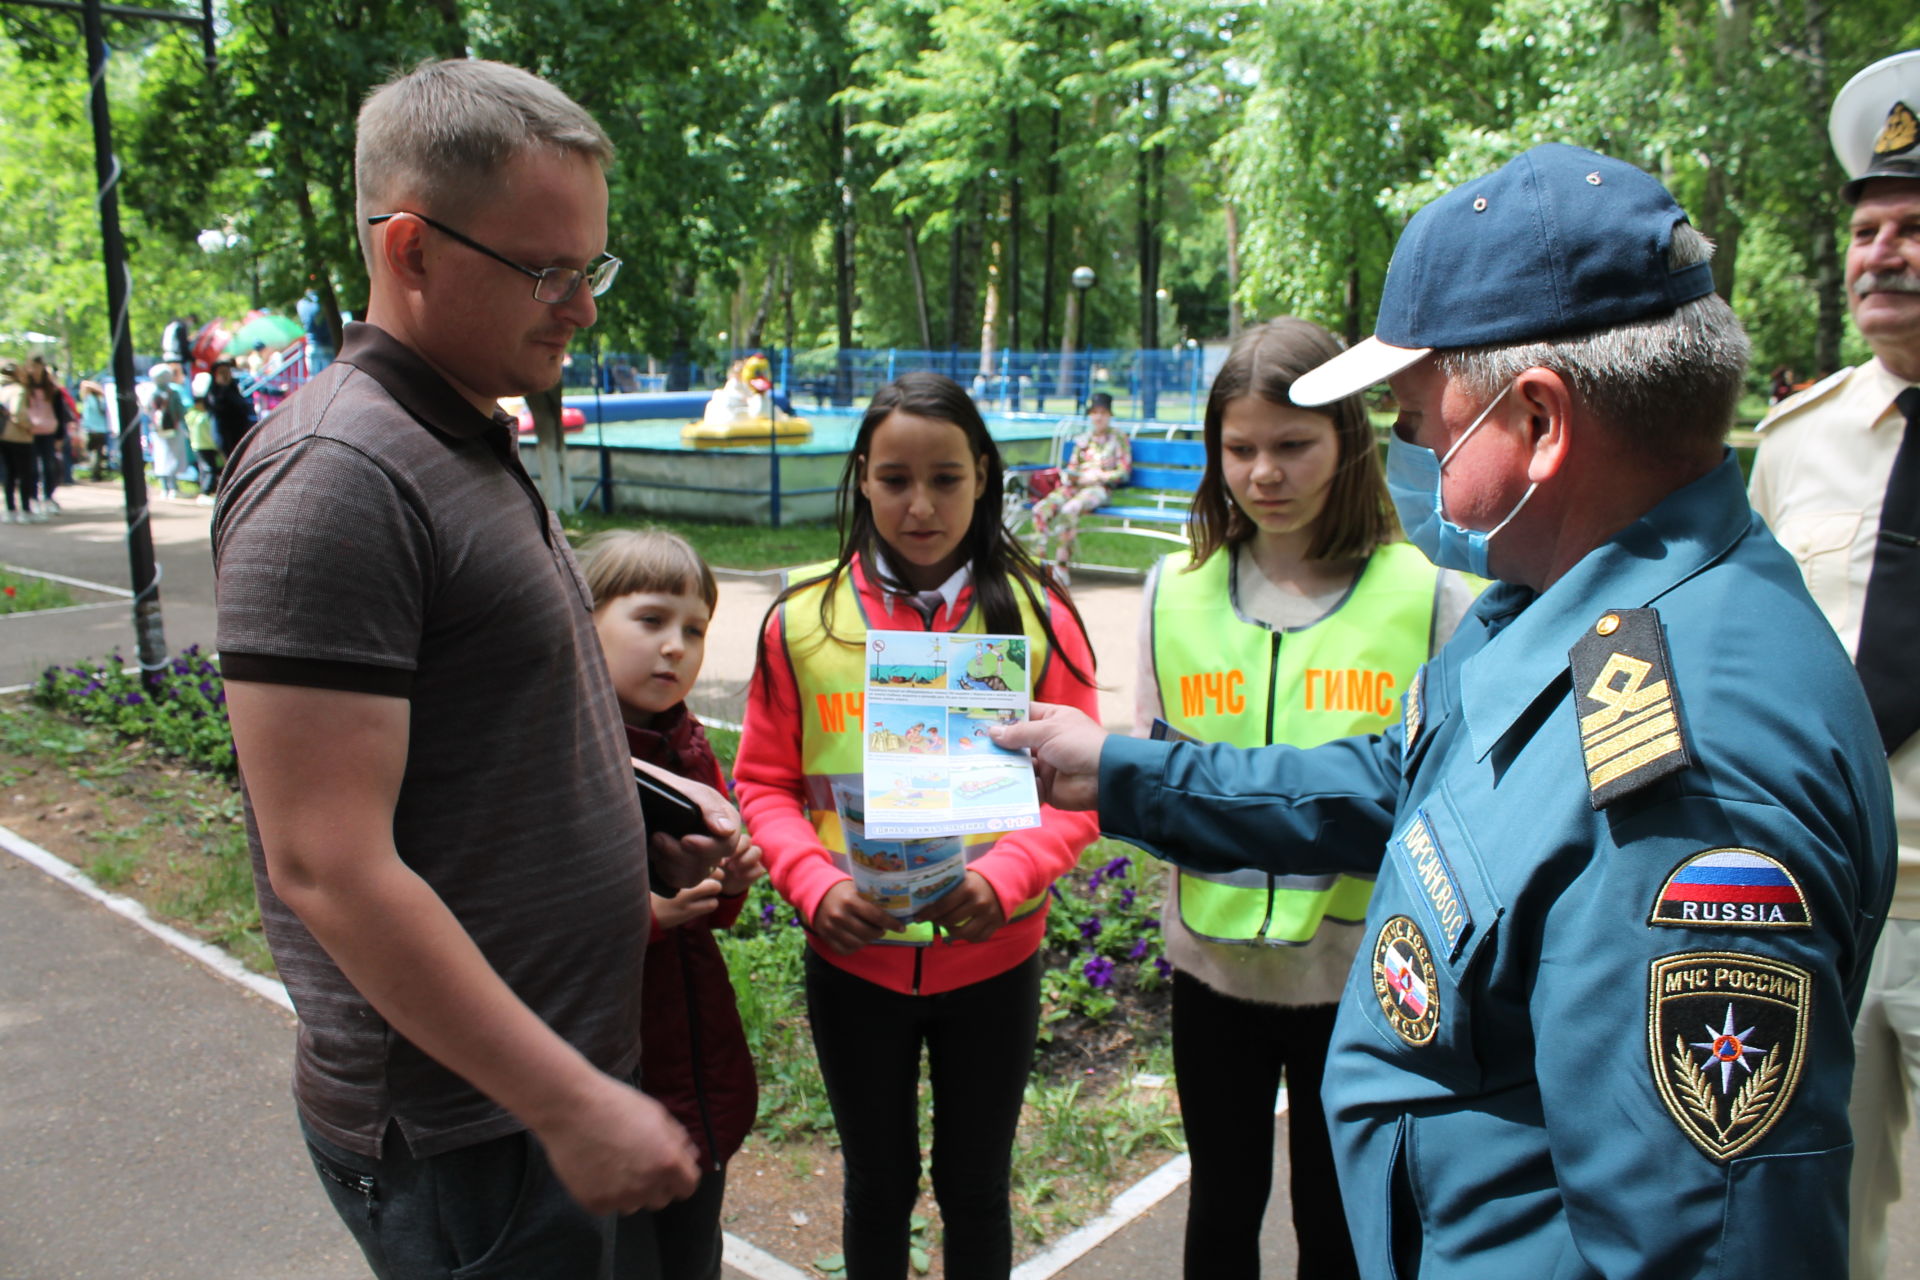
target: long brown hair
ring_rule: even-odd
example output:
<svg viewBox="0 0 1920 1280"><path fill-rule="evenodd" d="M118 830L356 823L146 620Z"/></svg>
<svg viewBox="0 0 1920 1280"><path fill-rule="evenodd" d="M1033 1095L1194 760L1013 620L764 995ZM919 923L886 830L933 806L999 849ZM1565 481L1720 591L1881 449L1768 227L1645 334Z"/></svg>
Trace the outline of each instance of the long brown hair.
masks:
<svg viewBox="0 0 1920 1280"><path fill-rule="evenodd" d="M1190 510L1188 530L1191 544L1190 569L1198 567L1223 546L1233 548L1252 538L1257 528L1235 504L1223 478L1222 433L1225 410L1235 401L1250 394L1277 406L1292 407L1289 392L1294 380L1338 354L1343 348L1326 329L1302 318L1282 317L1248 328L1234 344L1212 385L1204 417L1205 469ZM1311 560L1338 560L1364 556L1401 534L1387 491L1375 438L1361 395L1355 394L1316 411L1332 418L1339 453L1328 496L1307 554Z"/></svg>
<svg viewBox="0 0 1920 1280"><path fill-rule="evenodd" d="M904 584L881 579L874 552L880 547L870 503L861 490L861 470L875 432L895 411L955 425L964 431L972 457L985 468L985 487L975 505L963 545L972 570L972 584L989 633L1019 634L1023 629L1014 585L1025 595L1051 647L1077 679L1091 686L1092 671L1084 672L1062 652L1044 604L1044 571L1005 527L1001 519L1004 463L972 397L955 382L940 374L922 371L905 374L880 389L866 410L842 472L836 503L836 519L843 536L836 561L826 572L789 585L769 606L768 619L792 596L822 581L828 585L821 594L820 613L824 633L840 644L855 645L859 641L835 634L830 610L836 584L856 554L870 579L895 594L913 594ZM756 665L765 690L772 693L763 621ZM1084 624L1064 585L1052 587L1084 633Z"/></svg>

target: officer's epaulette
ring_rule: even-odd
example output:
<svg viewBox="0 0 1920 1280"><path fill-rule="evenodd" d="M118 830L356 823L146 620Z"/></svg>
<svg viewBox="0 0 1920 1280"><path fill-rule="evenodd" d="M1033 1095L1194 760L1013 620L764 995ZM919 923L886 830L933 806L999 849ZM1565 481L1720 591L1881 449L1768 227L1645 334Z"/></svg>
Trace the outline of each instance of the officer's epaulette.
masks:
<svg viewBox="0 0 1920 1280"><path fill-rule="evenodd" d="M1822 400L1840 388L1854 371L1854 367L1847 367L1789 396L1771 408L1755 428L1756 433L1765 433L1784 419L1809 407Z"/></svg>
<svg viewBox="0 0 1920 1280"><path fill-rule="evenodd" d="M1590 802L1596 810L1692 765L1662 626L1656 609L1641 608L1608 610L1569 651L1582 753L1589 780Z"/></svg>

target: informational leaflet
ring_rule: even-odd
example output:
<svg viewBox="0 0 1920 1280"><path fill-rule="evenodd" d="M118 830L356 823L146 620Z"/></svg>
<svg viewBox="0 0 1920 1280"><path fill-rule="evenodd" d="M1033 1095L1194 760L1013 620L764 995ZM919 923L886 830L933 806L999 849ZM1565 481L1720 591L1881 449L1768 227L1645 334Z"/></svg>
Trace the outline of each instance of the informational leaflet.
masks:
<svg viewBox="0 0 1920 1280"><path fill-rule="evenodd" d="M864 821L866 834L876 839L918 839L1025 829L1039 825L1039 801L1029 753L999 748L985 732L989 725L1021 723L1028 718L1031 689L1031 651L1026 636L961 633L874 631L868 632L864 759Z"/></svg>
<svg viewBox="0 0 1920 1280"><path fill-rule="evenodd" d="M866 821L865 802L860 791L835 784L832 792L849 852L850 868L858 894L905 923L960 883L965 873L963 837L957 834L920 839L883 839L870 834Z"/></svg>

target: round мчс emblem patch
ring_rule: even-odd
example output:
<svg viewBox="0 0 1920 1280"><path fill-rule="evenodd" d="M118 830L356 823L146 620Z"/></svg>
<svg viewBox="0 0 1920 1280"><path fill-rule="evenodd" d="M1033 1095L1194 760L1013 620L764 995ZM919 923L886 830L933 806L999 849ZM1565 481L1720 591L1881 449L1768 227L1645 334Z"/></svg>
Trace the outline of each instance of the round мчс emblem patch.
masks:
<svg viewBox="0 0 1920 1280"><path fill-rule="evenodd" d="M1409 916L1397 915L1385 921L1375 942L1372 967L1373 986L1382 1009L1393 1030L1410 1044L1421 1045L1431 1042L1437 1030L1440 996L1431 950L1419 926Z"/></svg>

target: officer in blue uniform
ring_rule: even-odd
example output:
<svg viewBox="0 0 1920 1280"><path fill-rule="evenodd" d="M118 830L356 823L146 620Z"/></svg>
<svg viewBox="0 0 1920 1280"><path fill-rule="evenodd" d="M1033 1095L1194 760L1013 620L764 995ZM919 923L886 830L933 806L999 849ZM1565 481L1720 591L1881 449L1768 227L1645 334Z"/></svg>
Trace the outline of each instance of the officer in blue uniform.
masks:
<svg viewBox="0 0 1920 1280"><path fill-rule="evenodd" d="M1361 1271L1370 1278L1832 1276L1845 1273L1851 1021L1891 891L1894 842L1886 767L1858 681L1791 561L1748 508L1739 469L1724 447L1748 352L1736 318L1712 292L1707 245L1659 183L1628 164L1550 144L1440 198L1411 220L1389 267L1376 335L1295 383L1295 399L1318 404L1387 379L1401 408L1387 467L1402 525L1437 564L1499 579L1413 684L1394 730L1302 751L1109 739L1083 717L1047 708L997 740L1032 748L1053 803L1099 807L1105 831L1196 869L1378 874L1363 944L1343 997L1322 1089Z"/></svg>

